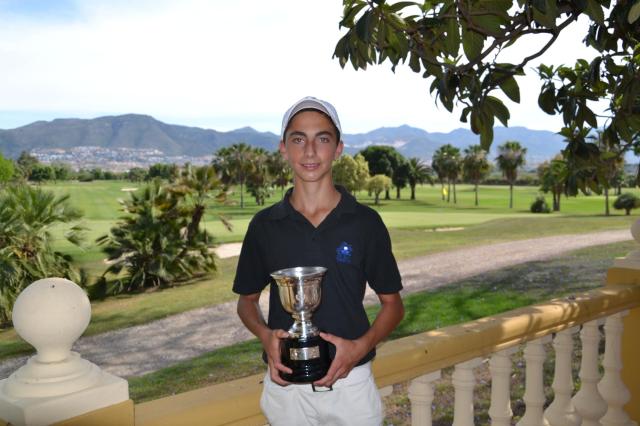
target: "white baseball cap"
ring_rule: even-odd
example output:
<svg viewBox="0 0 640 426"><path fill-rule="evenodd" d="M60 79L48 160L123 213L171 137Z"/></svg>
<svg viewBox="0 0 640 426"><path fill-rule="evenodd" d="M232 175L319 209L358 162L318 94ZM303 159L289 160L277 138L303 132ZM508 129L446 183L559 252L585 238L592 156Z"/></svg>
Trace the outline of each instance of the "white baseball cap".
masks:
<svg viewBox="0 0 640 426"><path fill-rule="evenodd" d="M284 115L282 123L281 136L283 139L285 136L285 132L292 118L300 111L306 109L312 109L317 110L327 115L331 120L341 135L343 134L337 112L333 106L329 102L315 98L316 97L307 96L294 103L286 112Z"/></svg>

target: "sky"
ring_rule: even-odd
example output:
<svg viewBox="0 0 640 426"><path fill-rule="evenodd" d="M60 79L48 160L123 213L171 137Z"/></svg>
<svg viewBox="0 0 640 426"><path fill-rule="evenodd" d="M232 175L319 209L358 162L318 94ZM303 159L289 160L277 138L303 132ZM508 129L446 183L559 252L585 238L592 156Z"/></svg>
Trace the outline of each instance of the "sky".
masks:
<svg viewBox="0 0 640 426"><path fill-rule="evenodd" d="M337 108L345 133L362 133L381 127L391 127L406 124L433 132L446 132L469 125L458 121L459 112L450 113L429 94L430 81L400 65L393 74L388 64L371 66L365 71L354 71L349 64L343 70L333 56L334 46L345 31L338 26L342 13L342 2L335 0L180 0L0 0L0 129L14 128L39 120L76 117L83 118L134 113L150 115L164 122L227 131L246 126L262 131L279 132L282 115L293 102L308 95L328 100ZM520 77L521 105L503 98L511 111L510 126L556 131L562 126L559 117L546 115L536 106L540 83L532 69L537 63L530 63L529 77ZM591 58L594 54L580 42L585 33L586 22L579 22L569 27L544 57L543 63L571 64L579 57ZM525 42L535 46L546 42L544 35Z"/></svg>

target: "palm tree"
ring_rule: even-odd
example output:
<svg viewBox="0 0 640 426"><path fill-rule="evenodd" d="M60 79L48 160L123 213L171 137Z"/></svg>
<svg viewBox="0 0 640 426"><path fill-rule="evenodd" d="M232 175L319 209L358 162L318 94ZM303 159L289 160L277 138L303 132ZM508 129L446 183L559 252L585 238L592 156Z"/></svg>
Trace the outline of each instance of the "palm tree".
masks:
<svg viewBox="0 0 640 426"><path fill-rule="evenodd" d="M447 175L444 162L444 158L441 154L440 150L436 150L432 158L431 168L435 171L437 178L441 185L441 197L442 201L445 201L445 192L444 183Z"/></svg>
<svg viewBox="0 0 640 426"><path fill-rule="evenodd" d="M432 171L430 167L426 165L423 161L415 157L413 157L408 160L408 179L409 185L411 189L411 200L415 200L415 188L418 183L422 184L427 182L433 185L434 183L432 176Z"/></svg>
<svg viewBox="0 0 640 426"><path fill-rule="evenodd" d="M499 168L508 182L510 187L510 193L509 208L513 208L513 186L517 178L518 169L525 164L526 148L522 147L518 141L507 141L498 147L499 156L495 158Z"/></svg>
<svg viewBox="0 0 640 426"><path fill-rule="evenodd" d="M550 162L548 161L543 162L538 168L538 175L541 185L540 189L544 192L551 192L553 199L553 211L560 211L561 197L563 193L567 194L569 192L568 187L569 172L566 161L563 158L561 154L557 154Z"/></svg>
<svg viewBox="0 0 640 426"><path fill-rule="evenodd" d="M292 174L291 169L287 161L283 157L280 152L277 150L268 154L267 163L269 174L272 178L273 185L281 189L281 198L284 198L284 191L286 187L292 180Z"/></svg>
<svg viewBox="0 0 640 426"><path fill-rule="evenodd" d="M465 179L475 184L475 206L479 206L478 195L478 190L479 182L491 171L491 165L487 158L487 152L479 145L471 145L464 150L465 155L462 161L463 173Z"/></svg>
<svg viewBox="0 0 640 426"><path fill-rule="evenodd" d="M116 276L113 292L132 291L148 287L171 286L174 282L187 280L200 273L216 270L215 256L208 245L206 231L197 230L189 242L187 235L195 210L184 206L184 192L163 184L159 179L155 179L141 191L132 192L130 200L122 202L128 215L120 219L117 225L111 228L110 234L100 237L97 241L102 247L111 263L102 276L103 285L108 274ZM127 272L123 277L117 277L123 270Z"/></svg>
<svg viewBox="0 0 640 426"><path fill-rule="evenodd" d="M215 195L215 200L220 203L226 202L226 192L222 189L222 184L216 172L212 166L195 167L190 164L186 164L175 184L168 187L168 190L184 198L184 203L185 213L190 215L186 236L187 245L184 250L195 243L195 240L199 233L200 225L206 209L206 202L212 198L212 192L217 191ZM230 229L230 224L224 217L219 216L227 228ZM205 241L207 236L205 232Z"/></svg>
<svg viewBox="0 0 640 426"><path fill-rule="evenodd" d="M269 154L263 148L254 148L252 158L252 167L246 181L247 183L247 190L253 195L257 205L262 206L265 204L266 198L270 197L272 179L269 173Z"/></svg>
<svg viewBox="0 0 640 426"><path fill-rule="evenodd" d="M244 143L238 143L218 150L213 163L214 167L220 172L224 183L234 183L240 185L240 207L244 209L244 186L254 167L253 159L254 155L252 147Z"/></svg>
<svg viewBox="0 0 640 426"><path fill-rule="evenodd" d="M447 202L450 201L452 182L453 186L454 203L457 203L456 188L456 183L461 171L461 165L460 150L450 144L443 145L435 151L433 159L434 163L433 167L437 170L438 176L442 176L441 183L443 178L447 179L448 188L447 197Z"/></svg>
<svg viewBox="0 0 640 426"><path fill-rule="evenodd" d="M609 190L613 183L617 174L624 168L624 160L623 153L615 149L615 145L610 144L606 135L603 131L597 130L595 135L591 135L586 138L597 146L600 154L597 160L596 168L602 177L599 182L603 189L605 197L605 215L610 216L609 197Z"/></svg>
<svg viewBox="0 0 640 426"><path fill-rule="evenodd" d="M67 224L65 238L74 245L79 245L82 241L84 228L77 223L82 217L81 212L70 205L68 195L58 197L51 192L25 185L7 187L0 197L0 325L10 322L13 303L19 292L33 281L52 276L65 277L84 285L84 275L72 267L72 256L53 250L52 245L54 239L53 230Z"/></svg>

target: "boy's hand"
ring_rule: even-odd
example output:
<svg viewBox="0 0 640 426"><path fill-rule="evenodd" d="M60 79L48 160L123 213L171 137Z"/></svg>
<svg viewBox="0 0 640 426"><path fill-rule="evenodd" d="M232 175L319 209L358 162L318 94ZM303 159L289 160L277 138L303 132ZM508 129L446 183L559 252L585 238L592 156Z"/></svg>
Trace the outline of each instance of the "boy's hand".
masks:
<svg viewBox="0 0 640 426"><path fill-rule="evenodd" d="M327 333L321 332L320 337L336 346L336 354L326 375L321 379L315 382L314 385L328 387L333 385L339 378L345 378L354 367L367 353L369 350L363 339L349 340Z"/></svg>
<svg viewBox="0 0 640 426"><path fill-rule="evenodd" d="M290 335L284 330L278 329L280 330L270 330L266 337L262 340L262 344L267 356L267 358L271 380L276 383L283 386L289 385L291 383L282 379L279 375L279 371L287 373L292 373L292 370L281 363L281 339L286 338Z"/></svg>

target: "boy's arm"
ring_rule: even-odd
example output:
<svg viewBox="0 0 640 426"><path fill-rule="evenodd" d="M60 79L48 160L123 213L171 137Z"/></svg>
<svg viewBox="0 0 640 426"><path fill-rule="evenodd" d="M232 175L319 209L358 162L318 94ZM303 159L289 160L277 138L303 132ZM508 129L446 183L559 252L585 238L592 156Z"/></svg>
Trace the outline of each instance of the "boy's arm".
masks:
<svg viewBox="0 0 640 426"><path fill-rule="evenodd" d="M404 308L402 300L398 292L390 294L378 294L381 304L381 308L372 325L366 333L358 339L350 340L342 338L326 333L320 333L321 337L336 346L336 354L334 359L326 376L313 384L328 387L337 381L338 379L346 377L358 362L382 340L389 335L402 319L404 315Z"/></svg>
<svg viewBox="0 0 640 426"><path fill-rule="evenodd" d="M272 381L281 385L290 384L279 377L278 371L289 373L293 372L281 363L280 350L281 339L287 337L288 333L283 330L273 330L268 327L263 317L259 304L260 293L239 296L237 307L237 312L244 325L260 340L267 356L270 374Z"/></svg>

